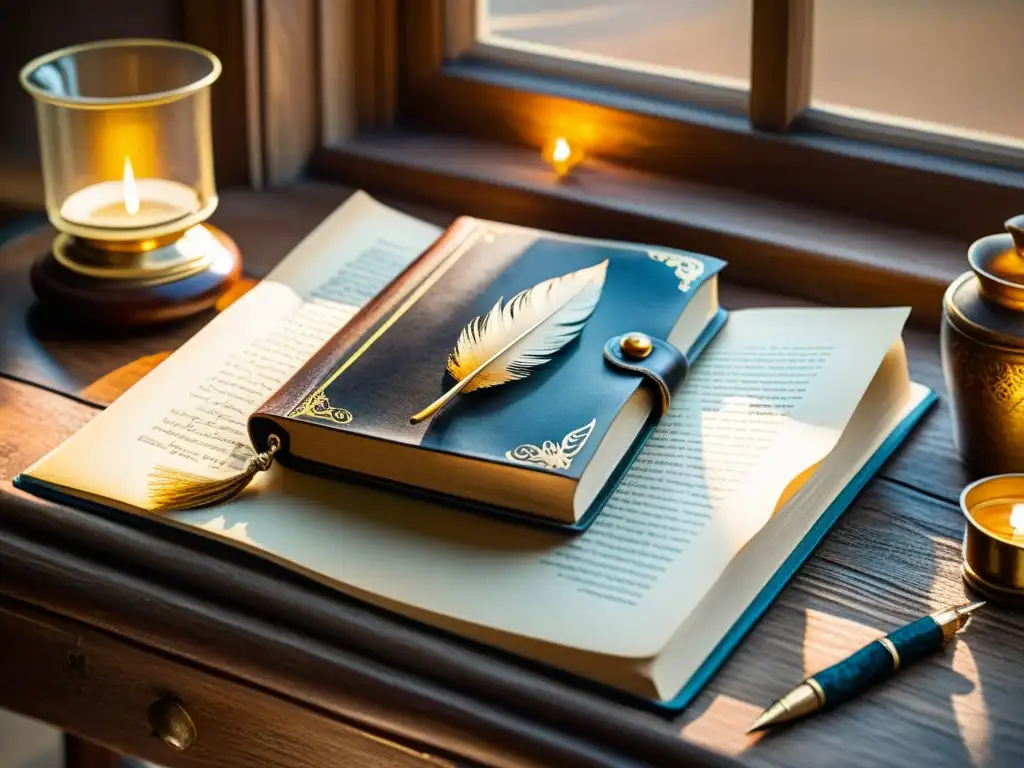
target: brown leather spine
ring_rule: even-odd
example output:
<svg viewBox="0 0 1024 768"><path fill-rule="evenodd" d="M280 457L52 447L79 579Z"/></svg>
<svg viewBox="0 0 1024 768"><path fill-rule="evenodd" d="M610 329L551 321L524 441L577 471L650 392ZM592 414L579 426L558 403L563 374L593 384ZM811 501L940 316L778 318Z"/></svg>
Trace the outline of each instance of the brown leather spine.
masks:
<svg viewBox="0 0 1024 768"><path fill-rule="evenodd" d="M264 450L262 435L253 434L252 426L253 420L270 417L286 418L308 393L329 375L338 363L370 329L389 314L432 273L434 269L462 243L478 226L476 220L468 217L460 217L442 234L434 244L418 257L313 355L305 365L249 417L250 437L257 450Z"/></svg>

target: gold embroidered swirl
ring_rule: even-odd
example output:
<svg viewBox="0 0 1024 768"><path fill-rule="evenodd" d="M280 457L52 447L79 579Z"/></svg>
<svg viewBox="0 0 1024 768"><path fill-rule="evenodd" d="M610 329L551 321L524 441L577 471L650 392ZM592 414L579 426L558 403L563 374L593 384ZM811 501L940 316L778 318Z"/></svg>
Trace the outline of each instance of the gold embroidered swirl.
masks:
<svg viewBox="0 0 1024 768"><path fill-rule="evenodd" d="M593 431L596 424L595 418L591 422L567 434L558 445L552 440L544 441L542 445L523 444L505 453L506 459L516 462L535 465L548 469L569 469L573 458L583 447Z"/></svg>
<svg viewBox="0 0 1024 768"><path fill-rule="evenodd" d="M296 408L291 412L290 417L309 416L326 420L340 424L346 424L352 421L353 417L348 410L331 406L327 397L323 392L319 391L310 395Z"/></svg>
<svg viewBox="0 0 1024 768"><path fill-rule="evenodd" d="M657 262L662 263L674 270L675 276L679 282L678 288L682 292L688 292L704 273L705 267L704 262L695 257L681 254L673 254L657 251L648 251L648 257Z"/></svg>

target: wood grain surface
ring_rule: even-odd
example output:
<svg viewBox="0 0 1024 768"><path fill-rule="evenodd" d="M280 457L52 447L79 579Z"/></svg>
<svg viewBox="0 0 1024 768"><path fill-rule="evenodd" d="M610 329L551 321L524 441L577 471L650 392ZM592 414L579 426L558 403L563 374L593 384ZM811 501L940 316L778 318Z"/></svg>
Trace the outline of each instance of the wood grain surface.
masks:
<svg viewBox="0 0 1024 768"><path fill-rule="evenodd" d="M292 703L280 717L313 709L328 719L429 752L499 766L745 765L787 767L805 765L1019 765L1024 745L1018 702L1024 700L1024 681L1019 662L1024 636L1024 616L990 605L953 647L837 711L758 738L743 734L755 714L791 685L903 622L965 597L958 570L963 523L955 501L967 477L953 450L947 406L941 404L872 482L695 702L681 715L670 719L599 695L507 657L413 625L351 600L231 546L117 514L93 515L34 499L5 485L0 491L0 591L9 599L168 660L167 675L187 681L200 672L238 684L222 697L226 707L253 690ZM24 331L17 351L0 356L0 480L6 480L98 413L96 405L75 399L104 366L93 359L102 348L108 370L181 342L183 329L160 337L110 342L47 342ZM936 333L912 328L905 335L913 378L944 393ZM259 220L275 213L254 201L249 220L240 209L234 233L240 240L266 227L280 245L300 238L300 224L280 215L272 225ZM802 302L725 283L721 299L729 308ZM268 766L307 765L273 745ZM69 717L68 698L56 695L46 703ZM341 192L323 191L325 208L332 208Z"/></svg>
<svg viewBox="0 0 1024 768"><path fill-rule="evenodd" d="M0 664L5 684L0 690L0 703L21 708L26 714L71 728L117 748L122 752L160 764L170 762L196 768L245 768L286 763L297 768L350 765L371 768L423 768L453 765L450 761L364 734L334 719L193 668L80 624L0 597L0 633L6 641ZM150 706L166 698L181 704L193 721L197 732L194 743L180 753L156 738L148 717ZM67 756L67 768L116 768L103 749L74 738Z"/></svg>
<svg viewBox="0 0 1024 768"><path fill-rule="evenodd" d="M786 131L796 116L801 113L810 101L812 70L813 0L755 0L752 11L752 26L751 81L749 111L751 124L758 129Z"/></svg>
<svg viewBox="0 0 1024 768"><path fill-rule="evenodd" d="M262 17L260 28L263 96L262 115L264 150L264 178L268 186L293 180L302 172L319 136L317 95L316 0L261 0Z"/></svg>
<svg viewBox="0 0 1024 768"><path fill-rule="evenodd" d="M181 0L180 4L183 21L183 39L215 54L222 61L223 71L212 91L211 120L217 183L223 188L233 185L245 185L259 189L263 183L263 145L261 111L261 81L259 55L259 9L257 0L230 0L213 3L202 0Z"/></svg>
<svg viewBox="0 0 1024 768"><path fill-rule="evenodd" d="M63 741L64 760L63 768L117 768L120 764L120 758L104 748L96 745L72 734L65 733Z"/></svg>

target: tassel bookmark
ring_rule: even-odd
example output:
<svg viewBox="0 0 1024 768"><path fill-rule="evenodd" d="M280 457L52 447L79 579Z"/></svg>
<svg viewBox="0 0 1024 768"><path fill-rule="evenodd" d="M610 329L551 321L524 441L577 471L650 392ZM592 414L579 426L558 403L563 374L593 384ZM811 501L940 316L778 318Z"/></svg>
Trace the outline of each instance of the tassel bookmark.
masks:
<svg viewBox="0 0 1024 768"><path fill-rule="evenodd" d="M273 458L282 445L277 435L271 434L268 439L268 450L250 457L241 472L221 479L213 479L163 466L156 466L148 476L149 495L155 511L180 511L213 505L233 498L243 490L258 472L268 470L273 462Z"/></svg>

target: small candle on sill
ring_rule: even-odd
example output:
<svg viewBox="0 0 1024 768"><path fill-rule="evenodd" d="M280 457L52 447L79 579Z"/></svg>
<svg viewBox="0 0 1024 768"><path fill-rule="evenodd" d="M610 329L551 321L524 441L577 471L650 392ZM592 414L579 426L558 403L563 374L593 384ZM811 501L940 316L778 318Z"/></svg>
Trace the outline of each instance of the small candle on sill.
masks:
<svg viewBox="0 0 1024 768"><path fill-rule="evenodd" d="M584 158L581 150L570 145L567 139L563 137L558 137L545 148L543 155L546 161L550 163L559 179L563 179L570 175L572 169Z"/></svg>
<svg viewBox="0 0 1024 768"><path fill-rule="evenodd" d="M196 192L189 186L173 180L145 178L136 180L130 159L126 157L122 181L106 181L95 183L73 193L63 203L60 210L61 216L68 221L85 226L114 229L138 229L165 224L193 213L199 209L200 201Z"/></svg>

